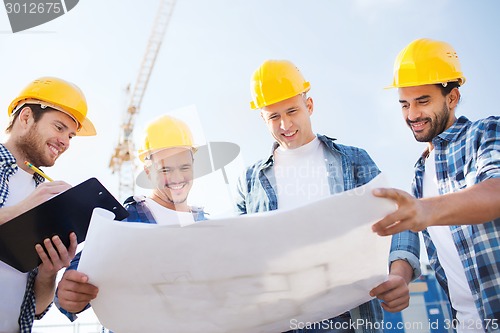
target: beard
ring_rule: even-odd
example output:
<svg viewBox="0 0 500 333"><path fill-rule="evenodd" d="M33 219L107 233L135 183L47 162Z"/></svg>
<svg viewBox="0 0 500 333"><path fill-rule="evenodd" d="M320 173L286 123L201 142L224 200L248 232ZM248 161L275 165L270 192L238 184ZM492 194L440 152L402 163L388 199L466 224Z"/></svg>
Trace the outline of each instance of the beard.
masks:
<svg viewBox="0 0 500 333"><path fill-rule="evenodd" d="M442 109L440 113L436 114L434 118L429 117L425 118L419 118L415 120L411 121L407 118L406 121L412 132L415 138L419 142L431 142L434 138L440 134L446 129L449 119L450 115L450 111L444 102ZM412 123L423 122L421 121L427 121L430 125L430 129L426 132L416 133L411 126Z"/></svg>
<svg viewBox="0 0 500 333"><path fill-rule="evenodd" d="M41 142L41 136L38 131L37 123L35 123L30 129L28 133L24 136L20 137L17 145L21 152L27 159L31 163L36 166L44 166L49 167L54 165L55 159L48 158L46 151L46 146L45 142Z"/></svg>

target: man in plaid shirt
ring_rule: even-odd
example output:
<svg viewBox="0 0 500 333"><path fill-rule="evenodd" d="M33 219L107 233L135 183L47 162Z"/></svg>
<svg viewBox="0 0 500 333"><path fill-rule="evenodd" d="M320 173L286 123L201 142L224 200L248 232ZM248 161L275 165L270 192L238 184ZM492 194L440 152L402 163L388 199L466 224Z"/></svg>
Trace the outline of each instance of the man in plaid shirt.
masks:
<svg viewBox="0 0 500 333"><path fill-rule="evenodd" d="M393 87L399 88L399 99L404 117L416 140L428 143L428 147L416 163L413 193L417 199L402 191L394 189L378 189L375 194L395 201L399 207L396 212L387 216L372 227L380 235L391 235L405 230L422 231L430 262L438 280L450 299L455 319L452 323L458 332L500 332L500 117L494 116L472 122L463 116L456 118L455 111L460 99L459 87L465 82L456 53L448 43L426 39L421 39L411 42L396 58Z"/></svg>
<svg viewBox="0 0 500 333"><path fill-rule="evenodd" d="M27 161L36 166L52 166L60 155L69 148L70 140L74 135L95 135L95 129L86 117L87 107L84 96L80 89L71 83L52 77L45 77L32 81L11 103L8 110L10 121L6 130L8 137L5 143L0 145L0 224L5 223L26 211L42 203L51 197L68 189L70 185L62 181L43 183L45 179L26 166L23 161ZM70 247L65 247L58 235L43 241L47 253L39 243L35 247L42 263L32 271L25 273L18 271L0 260L0 332L11 333L31 333L34 319L40 319L48 311L54 296L56 275L61 268L69 266L71 260L75 255L77 242L75 233L70 233Z"/></svg>

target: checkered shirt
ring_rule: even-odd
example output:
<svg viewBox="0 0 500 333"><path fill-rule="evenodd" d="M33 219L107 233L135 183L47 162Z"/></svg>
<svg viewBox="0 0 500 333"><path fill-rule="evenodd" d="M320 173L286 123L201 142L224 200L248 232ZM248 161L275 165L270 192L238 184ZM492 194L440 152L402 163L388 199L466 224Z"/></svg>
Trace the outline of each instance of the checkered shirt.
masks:
<svg viewBox="0 0 500 333"><path fill-rule="evenodd" d="M41 319L46 313L49 310L50 306L40 315L35 315L36 303L34 288L35 278L38 272L38 268L36 268L30 272L29 272L24 296L21 308L19 320L20 330L21 333L28 333L32 331L33 323L35 319ZM14 157L4 145L0 144L0 208L4 206L9 194L9 178L18 171L18 167ZM44 178L35 173L34 176L36 187L44 181Z"/></svg>
<svg viewBox="0 0 500 333"><path fill-rule="evenodd" d="M443 194L457 192L489 179L500 177L500 117L493 116L473 122L462 116L449 128L432 140L435 149L436 166L439 194ZM466 277L479 313L488 332L499 331L493 329L491 324L496 322L496 328L500 317L500 217L487 223L472 225L451 226L451 232L465 271ZM423 233L431 266L435 270L437 279L443 288L448 292L446 276L437 256L436 249L427 231L424 229ZM418 198L422 198L422 189L425 161L429 151L425 151L415 166L415 177L413 181L413 194Z"/></svg>

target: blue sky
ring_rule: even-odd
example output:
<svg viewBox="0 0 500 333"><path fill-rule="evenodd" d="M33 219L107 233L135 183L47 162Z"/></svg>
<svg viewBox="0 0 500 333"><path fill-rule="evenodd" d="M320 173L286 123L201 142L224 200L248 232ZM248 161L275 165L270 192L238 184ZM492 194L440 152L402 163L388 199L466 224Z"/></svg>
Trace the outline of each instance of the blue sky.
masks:
<svg viewBox="0 0 500 333"><path fill-rule="evenodd" d="M316 103L312 119L314 131L337 138L340 143L364 147L387 176L393 186L408 190L412 175L412 167L425 144L417 143L401 117L396 90L383 90L391 81L395 55L412 40L422 37L444 40L455 46L468 82L461 89L463 98L456 113L475 119L499 113L492 100L499 93L494 81L500 76L500 66L497 60L500 50L498 41L500 2L493 0L376 0L178 0L136 122L135 138L139 139L145 123L164 113L194 104L203 132L197 136L210 141L231 141L241 146L241 155L229 169L231 183L242 168L268 154L272 140L257 112L250 110L249 80L253 71L265 58L289 59L297 65L311 85L310 95ZM77 83L87 95L90 116L100 134L94 138L74 138L70 149L54 167L44 169L48 175L75 184L95 175L110 191L116 193L118 180L107 167L119 134L119 128L127 102L124 87L135 82L158 5L158 0L133 1L115 0L82 0L74 9L58 19L21 33L11 34L6 12L0 9L0 73L0 106L5 109L0 126L5 128L7 121L7 106L23 86L33 79L45 75L58 76ZM219 171L203 186L198 186L194 204L204 205L217 214L229 210L231 188L226 189Z"/></svg>
<svg viewBox="0 0 500 333"><path fill-rule="evenodd" d="M145 123L163 113L191 105L196 106L206 141L233 141L242 147L238 169L269 153L271 138L257 112L250 110L249 79L254 69L266 58L284 58L294 61L312 85L310 96L315 100L315 111L312 119L314 131L338 138L340 143L359 146L366 149L395 186L408 190L414 162L424 146L415 141L403 122L397 101L397 91L383 89L391 80L393 61L398 51L415 38L424 37L446 40L454 46L460 56L467 83L462 89L463 99L457 112L473 119L496 113L488 107L487 96L495 96L493 81L500 69L493 60L498 53L498 43L494 38L493 31L499 31L499 23L495 16L500 6L495 0L472 3L468 1L394 0L314 0L306 2L291 0L212 0L178 0L136 122L136 140L140 139ZM58 19L22 33L11 34L5 12L0 12L0 47L2 51L0 92L0 104L6 109L10 101L26 83L36 77L47 75L59 76L77 83L86 93L90 109L89 116L94 122L100 135L94 138L75 138L70 149L55 166L46 170L49 175L76 184L94 175L112 191L116 191L118 180L107 167L112 151L118 140L119 128L127 102L124 87L135 82L159 1L81 1L74 9ZM0 121L0 127L8 122L5 116Z"/></svg>

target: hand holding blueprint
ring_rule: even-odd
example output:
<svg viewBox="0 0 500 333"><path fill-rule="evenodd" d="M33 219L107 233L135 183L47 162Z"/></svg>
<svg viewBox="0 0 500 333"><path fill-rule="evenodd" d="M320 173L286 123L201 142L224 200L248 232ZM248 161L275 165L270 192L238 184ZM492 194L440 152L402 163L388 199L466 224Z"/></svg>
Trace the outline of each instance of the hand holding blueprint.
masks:
<svg viewBox="0 0 500 333"><path fill-rule="evenodd" d="M368 292L386 279L391 238L377 236L371 230L371 224L396 209L395 205L388 200L374 197L371 189L388 186L380 175L367 185L291 210L269 212L200 222L185 227L116 222L106 211L95 209L78 269L90 276L90 282L99 287L99 295L92 303L94 311L104 326L118 333L137 332L213 333L260 332L280 332L289 330L292 319L298 322L315 322L335 316L371 299Z"/></svg>

